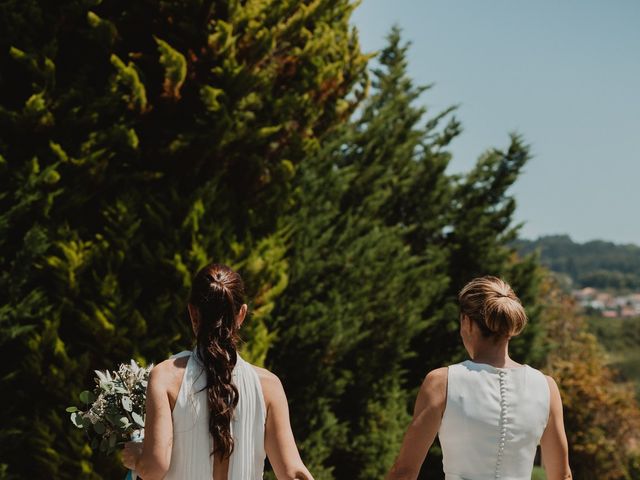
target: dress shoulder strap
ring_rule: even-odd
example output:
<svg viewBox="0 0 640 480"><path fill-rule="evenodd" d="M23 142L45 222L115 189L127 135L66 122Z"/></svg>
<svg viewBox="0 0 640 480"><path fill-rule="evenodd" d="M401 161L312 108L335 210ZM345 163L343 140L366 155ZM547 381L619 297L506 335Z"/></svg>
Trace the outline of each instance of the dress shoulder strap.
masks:
<svg viewBox="0 0 640 480"><path fill-rule="evenodd" d="M190 355L193 352L189 350L185 350L178 353L174 354L169 357L170 359L174 359Z"/></svg>

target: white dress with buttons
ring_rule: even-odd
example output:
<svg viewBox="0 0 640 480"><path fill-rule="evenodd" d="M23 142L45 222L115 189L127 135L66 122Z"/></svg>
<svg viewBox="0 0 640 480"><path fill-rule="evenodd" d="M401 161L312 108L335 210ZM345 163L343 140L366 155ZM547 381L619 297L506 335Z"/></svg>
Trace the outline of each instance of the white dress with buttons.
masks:
<svg viewBox="0 0 640 480"><path fill-rule="evenodd" d="M466 361L448 368L448 381L446 406L440 429L438 433L443 453L443 464L446 480L531 480L536 448L549 419L550 393L547 380L541 372L526 365L513 368L497 368L487 364Z"/></svg>

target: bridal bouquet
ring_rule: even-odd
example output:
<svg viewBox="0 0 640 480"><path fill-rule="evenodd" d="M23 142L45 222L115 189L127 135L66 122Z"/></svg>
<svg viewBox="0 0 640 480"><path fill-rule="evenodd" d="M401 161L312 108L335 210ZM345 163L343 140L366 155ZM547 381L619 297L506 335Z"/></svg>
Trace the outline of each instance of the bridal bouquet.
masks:
<svg viewBox="0 0 640 480"><path fill-rule="evenodd" d="M84 410L74 406L69 407L65 410L70 413L70 419L75 426L85 431L90 441L92 450L98 449L105 454L111 454L126 441L142 439L144 429L146 391L150 372L153 365L144 368L140 366L132 359L129 364L121 364L116 371L95 371L96 375L95 379L96 385L93 391L84 391L80 393L79 399L84 405ZM135 479L135 474L131 471L130 475Z"/></svg>

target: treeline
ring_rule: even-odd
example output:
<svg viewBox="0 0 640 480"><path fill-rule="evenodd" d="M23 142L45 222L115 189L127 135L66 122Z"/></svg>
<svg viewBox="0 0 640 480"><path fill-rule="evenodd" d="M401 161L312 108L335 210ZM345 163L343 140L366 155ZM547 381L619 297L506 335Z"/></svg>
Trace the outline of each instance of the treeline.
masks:
<svg viewBox="0 0 640 480"><path fill-rule="evenodd" d="M532 325L513 344L515 358L536 366L547 365L551 327L544 276L534 256L519 256L515 250L514 199L506 194L530 156L525 142L514 134L503 149L488 149L466 175L448 175L449 146L462 130L452 108L438 113L418 105L426 91L407 76L407 47L395 29L372 69L349 22L354 5L347 1L174 1L150 3L82 0L46 2L28 0L0 5L0 334L2 397L0 401L0 478L113 478L123 472L115 460L95 457L63 411L91 381L93 369L105 369L131 357L154 363L190 345L190 331L183 315L192 273L209 260L224 261L240 271L247 283L252 313L245 330L244 357L276 371L289 395L293 426L305 459L317 479L379 479L390 466L406 426L415 392L427 370L465 358L458 334L456 293L474 275L495 274L510 281L526 305ZM598 397L582 408L571 426L572 451L577 455L604 441L588 415L609 403ZM635 453L625 446L615 458L575 469L577 478L629 478ZM429 478L443 478L437 445L422 471ZM630 417L612 410L606 418L609 427L626 424ZM565 390L577 406L582 390ZM559 365L581 366L578 355ZM613 464L619 476L605 477Z"/></svg>
<svg viewBox="0 0 640 480"><path fill-rule="evenodd" d="M635 388L636 398L640 400L640 318L603 318L599 316L592 316L587 319L590 331L594 333L608 353L609 364L617 371L617 380L622 383L632 381Z"/></svg>
<svg viewBox="0 0 640 480"><path fill-rule="evenodd" d="M554 235L552 236L543 236L535 240L520 239L513 244L521 254L525 255L538 251L541 263L549 267L552 271L567 275L572 280L575 287L579 288L588 286L601 289L624 290L640 290L640 246L631 244L623 245L605 241L597 240L582 243L574 242L568 235Z"/></svg>

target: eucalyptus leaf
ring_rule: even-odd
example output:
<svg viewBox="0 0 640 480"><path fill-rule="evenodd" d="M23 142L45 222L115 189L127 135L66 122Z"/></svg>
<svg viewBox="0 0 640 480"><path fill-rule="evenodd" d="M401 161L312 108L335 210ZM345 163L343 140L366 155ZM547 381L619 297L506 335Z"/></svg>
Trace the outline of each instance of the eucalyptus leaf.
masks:
<svg viewBox="0 0 640 480"><path fill-rule="evenodd" d="M120 415L118 414L109 414L105 416L105 417L111 425L118 426L120 425Z"/></svg>
<svg viewBox="0 0 640 480"><path fill-rule="evenodd" d="M86 404L92 403L95 401L95 397L92 392L85 390L80 393L79 397L81 402L85 403Z"/></svg>
<svg viewBox="0 0 640 480"><path fill-rule="evenodd" d="M92 450L96 450L99 446L99 440L97 438L93 438L91 442L91 448Z"/></svg>
<svg viewBox="0 0 640 480"><path fill-rule="evenodd" d="M109 448L111 448L111 449L115 447L117 440L117 435L114 433L112 433L108 438L109 444Z"/></svg>
<svg viewBox="0 0 640 480"><path fill-rule="evenodd" d="M75 426L79 428L83 428L83 420L79 413L75 412L71 412L70 418L72 422Z"/></svg>
<svg viewBox="0 0 640 480"><path fill-rule="evenodd" d="M138 413L134 412L132 412L132 417L135 422L141 427L144 427L144 420Z"/></svg>
<svg viewBox="0 0 640 480"><path fill-rule="evenodd" d="M131 398L128 396L123 396L121 400L123 407L126 411L131 412L132 412L133 408L133 406Z"/></svg>
<svg viewBox="0 0 640 480"><path fill-rule="evenodd" d="M99 449L102 452L106 452L108 449L108 442L106 438L102 438L100 442Z"/></svg>
<svg viewBox="0 0 640 480"><path fill-rule="evenodd" d="M100 435L104 434L106 429L105 430L105 425L101 422L96 422L93 426L94 429L97 434Z"/></svg>
<svg viewBox="0 0 640 480"><path fill-rule="evenodd" d="M98 378L101 383L104 382L106 383L107 382L107 378L103 372L96 370L95 371L95 372Z"/></svg>

